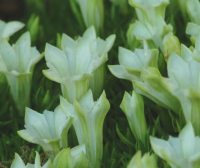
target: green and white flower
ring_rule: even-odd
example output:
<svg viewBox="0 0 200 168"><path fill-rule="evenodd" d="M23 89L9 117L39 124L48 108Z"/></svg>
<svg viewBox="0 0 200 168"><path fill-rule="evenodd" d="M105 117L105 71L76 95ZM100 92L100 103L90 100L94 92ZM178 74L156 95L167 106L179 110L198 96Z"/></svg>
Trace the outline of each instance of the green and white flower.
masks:
<svg viewBox="0 0 200 168"><path fill-rule="evenodd" d="M91 168L96 167L94 168L99 168L101 164L100 165L101 161L103 152L103 125L105 117L110 107L109 101L108 101L104 92L102 94L98 100L94 102L92 92L90 89L82 98L79 102L75 101L74 106L67 101L66 99L62 98L61 99L60 108L65 112L67 116L73 116L74 120L73 124L78 140L79 144L85 144L86 148L86 151L89 162Z"/></svg>
<svg viewBox="0 0 200 168"><path fill-rule="evenodd" d="M30 93L31 86L32 76L34 69L35 64L42 58L42 56L35 47L31 47L31 42L30 35L27 31L27 33L25 33L20 37L16 43L11 46L6 40L1 40L0 43L0 62L1 60L0 67L0 71L5 74L6 77L9 85L11 93L16 104L16 106L21 113L22 114L24 114L25 107L29 105Z"/></svg>
<svg viewBox="0 0 200 168"><path fill-rule="evenodd" d="M12 21L8 22L7 23L1 20L0 21L0 40L4 39L8 40L10 36L11 36L18 31L24 27L24 24L20 22L16 21Z"/></svg>
<svg viewBox="0 0 200 168"><path fill-rule="evenodd" d="M175 112L179 113L181 109L180 104L176 97L171 93L171 91L173 87L170 83L168 78L163 78L158 68L158 50L152 49L148 49L146 45L144 45L144 49L135 49L135 51L134 52L127 49L121 48L119 48L119 53L118 57L120 65L110 65L109 68L112 73L113 74L117 77L119 78L126 79L132 82L135 90L136 90L136 92L141 94L149 98L158 104L166 108L172 109Z"/></svg>
<svg viewBox="0 0 200 168"><path fill-rule="evenodd" d="M157 164L156 160L157 161L154 155L150 155L149 153L144 154L144 156L142 156L141 151L138 151L133 157L127 167L128 168L158 168Z"/></svg>
<svg viewBox="0 0 200 168"><path fill-rule="evenodd" d="M32 14L29 19L27 25L28 30L30 31L30 35L31 35L32 42L34 42L38 39L36 38L39 38L39 34L41 31L40 20L39 16L38 16L34 14Z"/></svg>
<svg viewBox="0 0 200 168"><path fill-rule="evenodd" d="M177 138L176 137L172 137L170 136L168 140L164 140L153 137L150 138L152 148L157 155L163 159L173 168L198 168L200 164L200 138L195 136L193 128L191 123L188 123L182 130Z"/></svg>
<svg viewBox="0 0 200 168"><path fill-rule="evenodd" d="M133 90L132 95L129 95L126 91L125 93L122 102L120 106L122 110L125 114L132 132L136 139L143 143L143 145L145 145L147 141L147 126L144 114L144 104L143 100L141 96L137 94L136 94Z"/></svg>
<svg viewBox="0 0 200 168"><path fill-rule="evenodd" d="M169 3L169 0L146 0L148 1L140 0L129 0L130 5L134 7L136 11L136 13L138 20L137 20L132 24L131 24L127 33L128 41L129 41L129 45L132 46L133 40L148 40L151 45L153 41L153 46L159 47L162 51L163 50L162 41L163 41L163 37L169 33L172 32L172 26L165 23L165 11L166 7Z"/></svg>
<svg viewBox="0 0 200 168"><path fill-rule="evenodd" d="M56 154L61 148L66 147L67 147L67 137L68 131L72 123L72 117L67 117L63 112L58 109L57 109L53 112L45 110L42 114L28 108L26 108L25 119L25 129L23 130L18 131L18 134L24 139L29 142L40 145L43 149L44 151L49 153L50 154Z"/></svg>
<svg viewBox="0 0 200 168"><path fill-rule="evenodd" d="M199 33L200 29L200 25L190 22L189 24L188 22L186 29L186 33L192 37L190 38L194 45L194 48L192 45L189 50L187 47L183 45L182 49L182 53L178 55L184 56L185 60L187 57L187 60L192 58L199 62L200 62L200 37Z"/></svg>
<svg viewBox="0 0 200 168"><path fill-rule="evenodd" d="M118 59L120 65L109 65L109 68L112 73L113 74L119 78L125 79L133 81L140 81L142 71L148 67L153 67L157 68L158 66L157 64L158 60L158 50L156 49L148 49L146 44L144 44L144 49L136 49L133 51L129 50L125 48L119 47Z"/></svg>
<svg viewBox="0 0 200 168"><path fill-rule="evenodd" d="M175 54L171 56L170 57L168 61L168 74L170 81L173 85L173 89L172 91L173 95L177 97L177 98L180 102L183 110L184 116L186 121L190 121L192 123L196 133L199 135L200 133L200 122L199 124L200 116L200 104L199 106L200 98L200 63L193 59L192 58L187 60L184 58Z"/></svg>
<svg viewBox="0 0 200 168"><path fill-rule="evenodd" d="M46 45L45 54L45 58L49 69L43 71L44 75L51 80L52 80L61 84L62 93L65 98L72 103L76 100L78 100L88 91L89 87L90 80L95 80L98 76L99 78L98 80L100 84L104 79L102 78L104 71L100 69L100 74L95 77L95 72L106 62L108 58L107 53L111 48L114 42L115 36L113 35L109 36L105 41L97 37L95 31L94 27L90 27L84 34L84 35L76 40L74 40L67 35L63 34L61 44L61 50L49 44ZM90 87L94 89L93 91L97 90L98 93L102 91L102 85L97 88L93 86ZM96 85L95 81L90 83Z"/></svg>
<svg viewBox="0 0 200 168"><path fill-rule="evenodd" d="M176 54L180 54L181 50L181 45L179 39L172 33L168 33L168 34L164 36L162 43L163 50L163 54L166 61L167 61L170 55L176 53Z"/></svg>
<svg viewBox="0 0 200 168"><path fill-rule="evenodd" d="M188 20L189 17L190 21L194 22L195 23L200 24L199 18L200 16L200 4L199 0L185 0L184 2L181 0L179 0L177 1L179 6L181 10L185 20Z"/></svg>
<svg viewBox="0 0 200 168"><path fill-rule="evenodd" d="M25 164L21 158L18 154L15 154L15 158L12 163L11 168L53 168L50 160L48 160L42 167L41 164L40 157L38 153L39 152L36 152L35 163L33 164L28 163L26 166Z"/></svg>
<svg viewBox="0 0 200 168"><path fill-rule="evenodd" d="M103 0L75 0L78 5L80 8L81 13L86 27L94 26L97 32L103 31L102 30L104 22L104 4Z"/></svg>
<svg viewBox="0 0 200 168"><path fill-rule="evenodd" d="M86 150L84 145L80 145L71 149L69 148L64 149L59 152L56 156L53 162L53 168L88 168L88 162L86 154Z"/></svg>

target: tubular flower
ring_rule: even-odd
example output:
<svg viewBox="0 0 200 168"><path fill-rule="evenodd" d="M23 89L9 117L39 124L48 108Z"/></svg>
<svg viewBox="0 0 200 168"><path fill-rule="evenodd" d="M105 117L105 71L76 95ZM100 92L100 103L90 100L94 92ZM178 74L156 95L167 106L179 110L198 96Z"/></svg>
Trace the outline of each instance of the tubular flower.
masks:
<svg viewBox="0 0 200 168"><path fill-rule="evenodd" d="M24 33L18 40L15 44L11 46L6 40L1 40L0 43L0 62L1 60L0 67L0 71L5 74L6 77L9 85L10 86L10 90L17 107L20 112L23 113L25 109L25 107L29 105L30 93L32 76L35 64L42 58L42 56L35 47L31 47L31 43L30 34L28 33Z"/></svg>
<svg viewBox="0 0 200 168"><path fill-rule="evenodd" d="M103 0L76 0L76 1L79 6L80 7L84 22L86 26L87 27L94 26L98 33L99 32L102 30L104 22L104 7Z"/></svg>
<svg viewBox="0 0 200 168"><path fill-rule="evenodd" d="M88 168L88 162L86 154L86 150L84 145L80 145L71 149L69 148L64 149L59 152L56 156L53 161L53 168L81 168Z"/></svg>
<svg viewBox="0 0 200 168"><path fill-rule="evenodd" d="M147 126L144 114L144 104L143 100L141 96L137 94L136 94L133 90L132 95L129 95L126 91L125 93L122 102L120 106L123 111L125 114L132 132L136 139L140 141L145 145L146 144L147 132Z"/></svg>
<svg viewBox="0 0 200 168"><path fill-rule="evenodd" d="M153 155L149 155L151 154L147 153L142 157L141 151L138 151L133 157L127 167L128 168L158 168L155 156Z"/></svg>
<svg viewBox="0 0 200 168"><path fill-rule="evenodd" d="M199 18L200 14L200 4L199 0L185 0L183 4L183 1L179 0L177 1L180 8L183 16L184 16L184 19L188 19L189 17L190 21L191 21L195 23L200 24Z"/></svg>
<svg viewBox="0 0 200 168"><path fill-rule="evenodd" d="M67 117L63 112L57 109L53 112L45 110L42 114L28 108L26 108L25 119L25 129L23 130L18 131L18 134L24 139L29 142L37 144L41 146L45 152L49 152L51 154L56 154L62 147L66 147L67 145L67 134L70 127L72 123L72 119L71 117Z"/></svg>
<svg viewBox="0 0 200 168"><path fill-rule="evenodd" d="M179 113L180 109L181 109L180 104L176 97L171 92L173 87L168 78L165 78L160 74L157 63L158 61L158 51L154 49L149 49L145 46L144 45L144 49L135 49L135 51L134 52L127 49L121 48L119 48L119 53L118 57L120 65L109 65L109 68L112 74L119 78L126 79L132 82L135 89L137 93L139 93L149 98L158 104L166 108L172 109L175 112Z"/></svg>
<svg viewBox="0 0 200 168"><path fill-rule="evenodd" d="M52 168L52 165L50 160L48 160L42 167L41 164L40 157L38 153L36 151L35 163L33 164L28 163L26 166L25 164L21 158L18 154L15 154L15 158L12 163L11 168Z"/></svg>
<svg viewBox="0 0 200 168"><path fill-rule="evenodd" d="M196 133L199 135L200 133L200 122L199 124L200 116L200 107L199 103L200 99L200 80L199 82L200 76L200 62L199 62L195 60L191 57L190 59L184 58L175 54L171 56L170 57L168 61L168 75L170 80L173 85L173 89L172 92L177 98L180 102L182 107L185 120L192 123Z"/></svg>
<svg viewBox="0 0 200 168"><path fill-rule="evenodd" d="M200 163L200 138L195 136L193 128L191 123L188 123L182 130L177 138L176 137L172 137L170 136L168 140L164 140L152 137L150 139L152 148L157 155L163 159L173 168L198 168Z"/></svg>
<svg viewBox="0 0 200 168"><path fill-rule="evenodd" d="M73 127L74 125L75 130L78 140L79 144L85 144L86 148L86 151L88 158L90 166L91 167L99 168L101 164L100 165L101 161L103 152L103 125L105 117L109 109L110 105L108 101L104 92L102 94L98 100L96 101L93 100L93 96L91 90L89 90L82 98L79 102L75 101L74 106L68 102L63 98L61 98L61 100L60 109L61 107L63 112L64 110L67 116L73 116L74 120Z"/></svg>
<svg viewBox="0 0 200 168"><path fill-rule="evenodd" d="M24 24L20 22L16 21L11 21L7 23L3 22L5 21L0 20L0 39L6 39L6 40L15 33L24 27Z"/></svg>
<svg viewBox="0 0 200 168"><path fill-rule="evenodd" d="M128 42L130 46L130 47L134 48L137 47L132 45L136 45L138 44L134 41L137 40L141 41L144 40L148 41L149 46L153 47L160 48L164 55L166 59L168 58L171 53L175 53L179 54L180 50L180 44L179 40L173 33L173 29L171 25L166 23L165 20L165 12L166 8L169 3L169 0L146 0L148 1L140 0L129 0L130 5L134 7L136 11L136 14L138 19L134 23L130 24L127 34Z"/></svg>
<svg viewBox="0 0 200 168"><path fill-rule="evenodd" d="M88 91L89 87L90 80L94 80L92 76L93 76L95 72L99 68L106 62L108 58L107 53L111 48L113 44L115 37L114 35L109 36L105 41L101 39L96 37L94 27L90 27L84 34L83 37L81 37L76 40L71 39L68 35L63 34L61 44L61 50L49 44L46 45L45 54L45 58L49 69L43 71L44 75L51 80L52 80L61 84L62 93L65 98L72 103L76 100L78 100ZM102 76L103 70L99 75L100 78L97 80L103 80ZM96 88L93 85L94 93Z"/></svg>
<svg viewBox="0 0 200 168"><path fill-rule="evenodd" d="M130 5L134 7L135 8L138 20L131 24L128 31L128 37L132 42L131 38L135 37L138 40L152 40L155 46L160 47L162 48L161 43L162 45L162 39L165 34L167 34L172 31L172 26L166 24L164 19L165 15L165 9L169 2L169 0L146 0L148 1L140 0L129 0Z"/></svg>

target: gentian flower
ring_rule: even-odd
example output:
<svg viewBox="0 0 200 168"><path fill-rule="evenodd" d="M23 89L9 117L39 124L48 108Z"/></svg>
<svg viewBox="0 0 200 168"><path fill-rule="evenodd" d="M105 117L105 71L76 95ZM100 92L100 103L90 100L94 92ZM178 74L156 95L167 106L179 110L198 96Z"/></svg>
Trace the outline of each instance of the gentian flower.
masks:
<svg viewBox="0 0 200 168"><path fill-rule="evenodd" d="M133 90L132 95L129 95L126 91L125 93L122 102L120 106L122 110L125 114L132 132L136 139L143 143L143 145L146 145L147 135L147 126L144 114L144 104L143 100L141 96L137 94L136 94Z"/></svg>
<svg viewBox="0 0 200 168"><path fill-rule="evenodd" d="M83 19L86 26L87 27L94 26L97 32L103 31L102 30L104 22L104 5L103 0L75 0L78 5L80 8Z"/></svg>
<svg viewBox="0 0 200 168"><path fill-rule="evenodd" d="M31 143L37 144L41 146L45 152L47 152L50 154L56 154L61 148L66 147L67 147L67 134L70 127L72 123L72 119L71 117L67 117L63 112L57 109L53 112L45 110L42 114L28 108L26 108L25 119L25 129L18 131L18 133L22 138Z"/></svg>
<svg viewBox="0 0 200 168"><path fill-rule="evenodd" d="M50 160L48 160L42 167L41 164L40 157L38 153L39 152L36 152L35 163L33 164L28 163L26 166L25 164L21 158L18 154L15 154L15 158L12 163L11 168L52 168L52 165Z"/></svg>
<svg viewBox="0 0 200 168"><path fill-rule="evenodd" d="M200 137L196 137L191 123L188 123L182 130L179 135L178 137L172 137L170 136L168 140L164 140L153 137L150 138L151 144L152 147L154 152L160 157L166 161L172 168L198 168L200 163Z"/></svg>
<svg viewBox="0 0 200 168"><path fill-rule="evenodd" d="M107 53L111 48L113 44L115 37L114 35L109 36L105 41L101 39L96 37L96 35L94 27L90 27L84 34L84 35L76 40L74 40L67 35L63 34L61 44L61 50L49 44L46 45L45 54L45 58L49 69L43 71L44 75L51 80L52 80L61 84L62 94L68 101L72 103L76 100L78 100L87 92L89 88L89 84L91 80L95 80L99 76L98 82L100 83L104 80L102 77L103 70L98 71L99 75L93 79L93 74L95 77L95 72L106 62L108 58ZM102 86L95 87L96 81L91 82L94 93L96 89L98 93L102 91Z"/></svg>
<svg viewBox="0 0 200 168"><path fill-rule="evenodd" d="M169 81L169 79L167 78L162 77L162 76L158 68L158 51L154 49L150 49L145 45L144 44L144 49L135 49L135 51L127 50L129 49L119 48L119 53L118 57L120 65L109 65L109 68L112 74L119 78L126 79L132 82L134 88L136 92L145 96L149 98L158 104L166 108L172 109L172 110L180 115L180 113L181 109L180 104L176 97L172 94L172 89L173 87Z"/></svg>
<svg viewBox="0 0 200 168"><path fill-rule="evenodd" d="M200 116L200 108L199 104L200 100L200 80L199 82L200 76L200 62L197 61L191 57L190 60L188 57L184 57L185 56L184 51L182 51L183 55L183 57L177 55L175 54L171 55L168 61L168 74L170 81L171 84L173 85L172 94L180 101L184 116L186 121L192 123L195 131L199 136L200 133L200 122L199 124Z"/></svg>
<svg viewBox="0 0 200 168"><path fill-rule="evenodd" d="M67 116L73 116L74 120L73 124L78 140L79 144L85 144L86 148L86 151L90 166L91 167L99 168L101 164L101 162L103 151L103 123L106 115L109 109L110 105L108 101L104 92L102 94L98 100L96 101L93 100L93 96L91 90L89 90L82 98L79 102L76 101L73 105L69 103L66 99L62 98L61 99L60 108L65 112Z"/></svg>
<svg viewBox="0 0 200 168"><path fill-rule="evenodd" d="M10 87L11 95L12 95L15 102L16 106L21 113L22 114L24 114L25 107L29 105L30 93L31 86L32 76L34 69L35 64L42 58L42 56L35 47L31 47L31 42L30 35L27 31L27 33L25 33L20 37L16 43L11 46L6 40L1 40L0 43L0 62L1 60L0 67L0 71L5 74L7 80Z"/></svg>
<svg viewBox="0 0 200 168"><path fill-rule="evenodd" d="M56 156L53 161L53 168L84 168L88 168L88 162L86 154L86 150L84 145L80 145L70 149L71 148L66 148L60 151Z"/></svg>
<svg viewBox="0 0 200 168"><path fill-rule="evenodd" d="M1 20L0 21L0 39L4 39L8 40L10 36L11 36L18 31L24 27L24 24L20 22L16 21L12 21L8 22L7 23Z"/></svg>
<svg viewBox="0 0 200 168"><path fill-rule="evenodd" d="M165 58L165 60L167 60L170 54L174 53L179 54L180 52L180 42L178 38L173 34L173 29L171 25L166 23L165 20L165 12L166 8L169 3L169 0L145 0L147 1L141 0L129 0L130 5L134 7L135 9L138 20L137 20L131 24L130 25L127 34L128 43L131 48L133 48L137 47L140 42L144 40L147 41L150 48L159 48L162 52Z"/></svg>
<svg viewBox="0 0 200 168"><path fill-rule="evenodd" d="M141 151L138 151L133 157L129 163L127 167L128 168L158 168L155 156L153 155L148 154L150 153L145 153L144 156L142 156Z"/></svg>

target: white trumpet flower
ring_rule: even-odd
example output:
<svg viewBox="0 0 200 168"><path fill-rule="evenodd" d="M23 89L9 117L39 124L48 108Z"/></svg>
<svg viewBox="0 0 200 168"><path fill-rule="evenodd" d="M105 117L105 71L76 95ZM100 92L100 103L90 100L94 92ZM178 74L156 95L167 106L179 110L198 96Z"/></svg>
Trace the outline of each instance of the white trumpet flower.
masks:
<svg viewBox="0 0 200 168"><path fill-rule="evenodd" d="M15 33L24 27L24 24L20 22L16 21L12 21L8 22L7 23L1 20L0 21L0 39L6 39L6 40Z"/></svg>
<svg viewBox="0 0 200 168"><path fill-rule="evenodd" d="M42 58L42 56L35 47L31 47L31 42L30 35L27 31L27 33L25 33L20 37L16 43L11 46L6 40L1 40L0 43L0 62L1 60L0 67L0 71L5 74L6 77L9 85L11 93L18 109L21 113L22 114L24 113L25 107L29 105L29 99L31 86L32 76L35 64Z"/></svg>
<svg viewBox="0 0 200 168"><path fill-rule="evenodd" d="M146 144L147 132L147 126L144 114L144 104L143 100L141 96L137 94L136 94L133 90L132 95L129 95L126 91L125 93L122 102L120 106L122 110L125 114L132 132L136 139L142 142L144 146Z"/></svg>
<svg viewBox="0 0 200 168"><path fill-rule="evenodd" d="M66 99L62 98L61 99L60 108L65 112L67 116L73 116L74 120L73 124L78 140L79 144L85 144L86 148L86 151L88 158L90 166L91 167L99 168L101 164L100 165L101 161L103 152L103 125L105 117L108 111L110 106L109 102L106 97L105 93L103 92L99 99L96 101L93 100L93 96L91 90L89 90L82 98L79 102L75 101L74 106L67 101Z"/></svg>
<svg viewBox="0 0 200 168"><path fill-rule="evenodd" d="M24 139L29 142L42 146L43 150L50 153L55 154L63 147L67 147L67 134L70 127L72 123L72 119L71 117L67 117L63 112L57 109L53 112L45 110L42 114L28 108L26 108L25 119L25 129L23 130L18 131L18 134Z"/></svg>
<svg viewBox="0 0 200 168"><path fill-rule="evenodd" d="M58 153L53 161L53 168L84 168L88 168L88 161L87 159L85 145L80 145L70 149L71 148L66 148L62 150Z"/></svg>
<svg viewBox="0 0 200 168"><path fill-rule="evenodd" d="M99 33L102 30L104 21L104 7L103 0L76 0L76 1L80 7L84 22L87 27L94 26Z"/></svg>
<svg viewBox="0 0 200 168"><path fill-rule="evenodd" d="M40 157L38 153L39 152L36 152L35 163L33 164L28 163L26 166L25 164L21 158L18 154L15 154L15 158L12 163L11 166L11 168L52 168L52 165L50 160L48 160L42 167L41 164Z"/></svg>
<svg viewBox="0 0 200 168"><path fill-rule="evenodd" d="M200 163L200 137L196 137L191 123L188 123L182 130L177 138L176 137L172 137L170 136L168 140L164 140L153 137L150 138L152 148L157 155L163 159L173 168L198 168Z"/></svg>
<svg viewBox="0 0 200 168"><path fill-rule="evenodd" d="M138 151L133 157L127 167L128 168L158 168L155 156L153 155L149 155L151 154L147 153L143 156L142 157L141 151Z"/></svg>
<svg viewBox="0 0 200 168"><path fill-rule="evenodd" d="M99 68L106 62L108 58L107 53L111 48L113 44L115 37L114 35L109 36L105 41L101 39L96 37L96 35L94 27L90 27L84 34L84 35L76 40L74 40L67 35L63 34L61 44L61 50L49 44L46 45L45 53L45 57L49 70L43 70L44 75L51 80L57 82L61 84L62 93L65 98L72 103L76 100L78 100L88 91L90 79L92 79L93 73ZM104 80L100 78L99 80Z"/></svg>

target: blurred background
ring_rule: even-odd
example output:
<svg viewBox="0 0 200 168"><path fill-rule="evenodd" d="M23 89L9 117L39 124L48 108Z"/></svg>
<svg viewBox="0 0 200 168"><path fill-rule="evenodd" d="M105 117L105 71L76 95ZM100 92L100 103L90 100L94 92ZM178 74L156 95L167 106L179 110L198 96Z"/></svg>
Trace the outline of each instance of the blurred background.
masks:
<svg viewBox="0 0 200 168"><path fill-rule="evenodd" d="M0 0L0 19L4 20L8 20L19 19L23 17L25 13L25 2L22 0Z"/></svg>
<svg viewBox="0 0 200 168"><path fill-rule="evenodd" d="M55 44L58 37L60 33L66 33L71 36L76 36L81 34L85 31L86 27L84 23L83 18L81 14L80 9L77 5L75 0L0 0L0 19L5 21L16 20L20 20L26 24L25 30L29 30L32 35L32 40L33 44L37 44L37 47L43 49L45 42L53 43ZM125 34L125 31L122 31L127 29L130 21L133 17L133 10L128 5L127 0L122 1L116 0L104 0L104 11L108 11L104 15L104 28L106 28L105 32L100 33L101 37L105 37L109 34L117 32L119 33L119 31ZM117 19L122 18L124 19Z"/></svg>

